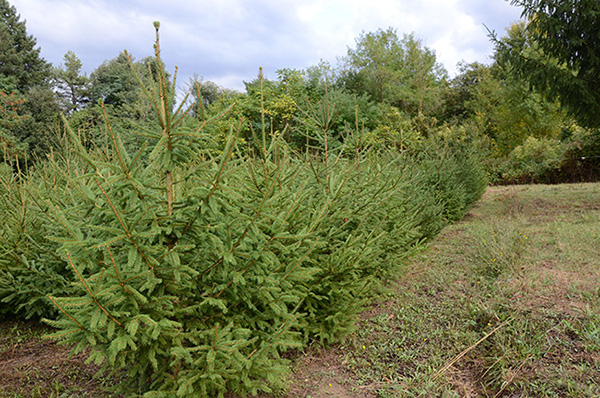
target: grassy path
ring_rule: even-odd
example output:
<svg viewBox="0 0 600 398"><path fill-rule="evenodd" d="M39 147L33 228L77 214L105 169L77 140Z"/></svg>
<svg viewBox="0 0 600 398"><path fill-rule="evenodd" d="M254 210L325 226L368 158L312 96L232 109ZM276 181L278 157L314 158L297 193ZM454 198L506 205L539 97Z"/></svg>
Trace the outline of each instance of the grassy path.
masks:
<svg viewBox="0 0 600 398"><path fill-rule="evenodd" d="M576 185L497 187L490 188L464 221L450 227L410 264L401 278L380 301L365 312L357 330L346 343L331 350L315 349L296 360L294 377L288 395L296 397L600 397L600 184Z"/></svg>

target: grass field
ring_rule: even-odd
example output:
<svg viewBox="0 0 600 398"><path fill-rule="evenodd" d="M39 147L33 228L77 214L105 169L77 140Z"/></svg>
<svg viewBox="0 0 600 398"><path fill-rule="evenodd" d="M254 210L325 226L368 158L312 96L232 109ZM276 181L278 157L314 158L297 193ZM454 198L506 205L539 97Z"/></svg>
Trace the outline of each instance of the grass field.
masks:
<svg viewBox="0 0 600 398"><path fill-rule="evenodd" d="M358 329L345 344L329 350L314 349L295 360L294 381L287 395L295 397L600 397L600 184L578 184L577 185L492 187L463 221L445 229L435 242L411 263L385 296L364 313Z"/></svg>
<svg viewBox="0 0 600 398"><path fill-rule="evenodd" d="M491 187L464 220L448 228L410 263L399 277L362 316L356 332L343 344L325 349L316 346L292 357L293 370L288 390L279 395L283 397L594 397L600 396L600 184L576 184L572 185ZM48 330L33 323L6 321L0 324L0 397L118 397L109 393L110 378L93 379L96 368L84 365L82 356L67 358L68 349L40 338Z"/></svg>

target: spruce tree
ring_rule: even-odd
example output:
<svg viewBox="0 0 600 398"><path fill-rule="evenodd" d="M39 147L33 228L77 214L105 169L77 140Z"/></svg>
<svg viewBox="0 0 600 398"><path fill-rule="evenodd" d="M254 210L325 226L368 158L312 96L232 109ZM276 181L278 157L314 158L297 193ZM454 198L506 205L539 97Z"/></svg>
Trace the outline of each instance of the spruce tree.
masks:
<svg viewBox="0 0 600 398"><path fill-rule="evenodd" d="M40 56L40 48L36 46L36 39L31 35L27 35L26 25L25 21L20 21L20 16L14 6L11 6L7 0L0 0L0 75L11 80L14 84L16 89L23 93L34 86L46 83L50 75L50 65L45 59Z"/></svg>
<svg viewBox="0 0 600 398"><path fill-rule="evenodd" d="M51 65L40 56L40 48L36 46L36 39L31 35L27 34L25 21L21 21L15 7L10 5L7 0L0 0L0 96L0 113L13 115L9 121L5 120L0 121L0 138L4 151L1 156L6 160L13 161L43 157L54 144L52 135L48 133L56 126L58 108L49 84L51 73Z"/></svg>
<svg viewBox="0 0 600 398"><path fill-rule="evenodd" d="M160 59L157 24L154 70L144 77L129 58L129 65L140 90L155 111L157 123L135 128L142 141L136 149L125 147L123 137L132 131L113 124L107 114L104 146L84 147L78 133L66 125L69 138L65 152L49 157L48 167L41 167L19 186L7 170L0 170L0 194L9 199L0 203L10 229L0 224L0 300L31 313L50 303L60 318L48 317L47 322L59 330L52 336L74 343L76 350L92 347L89 359L110 369L125 369L134 388L128 396L161 397L222 397L227 393L239 395L274 391L288 362L280 355L290 347L297 347L314 339L335 342L351 331L366 293L389 275L423 239L438 231L448 217L463 214L470 192L474 198L478 189L468 191L465 179L477 168L469 163L460 168L454 157L434 152L432 159L406 163L403 154L362 151L360 130L342 146L330 139L337 111L327 98L303 111L306 129L316 140L306 153L295 153L280 136L268 134L265 122L255 140L256 157L238 149L235 126L219 156L211 157L205 145L211 138L203 128L214 120L206 119L198 129L186 124L193 106L186 107L187 98L175 105L176 72L170 83ZM261 93L260 113L266 115Z"/></svg>

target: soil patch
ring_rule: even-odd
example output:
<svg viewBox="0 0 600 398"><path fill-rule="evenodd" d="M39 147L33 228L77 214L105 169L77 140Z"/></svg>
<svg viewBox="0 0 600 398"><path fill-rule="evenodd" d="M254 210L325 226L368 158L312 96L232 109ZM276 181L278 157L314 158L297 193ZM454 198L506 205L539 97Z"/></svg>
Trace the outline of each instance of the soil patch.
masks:
<svg viewBox="0 0 600 398"><path fill-rule="evenodd" d="M109 380L94 377L100 369L96 365L84 363L87 357L87 353L80 353L76 355L70 355L70 347L64 346L43 338L51 329L34 322L10 321L0 322L0 372L1 388L0 397L11 397L15 396L32 397L52 397L67 396L71 398L84 397L119 397L109 391L113 385Z"/></svg>

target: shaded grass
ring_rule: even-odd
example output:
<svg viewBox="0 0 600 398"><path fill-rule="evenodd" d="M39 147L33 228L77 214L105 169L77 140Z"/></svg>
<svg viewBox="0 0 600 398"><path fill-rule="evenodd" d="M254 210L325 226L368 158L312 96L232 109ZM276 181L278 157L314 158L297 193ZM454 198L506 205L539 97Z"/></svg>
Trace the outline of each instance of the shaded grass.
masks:
<svg viewBox="0 0 600 398"><path fill-rule="evenodd" d="M344 345L335 348L338 355L338 378L345 387L343 397L600 397L600 205L600 184L578 185L499 187L490 188L478 205L462 222L446 228L441 236L409 265L389 293L364 313L358 329ZM327 386L316 386L303 395L290 390L290 396L329 396Z"/></svg>

